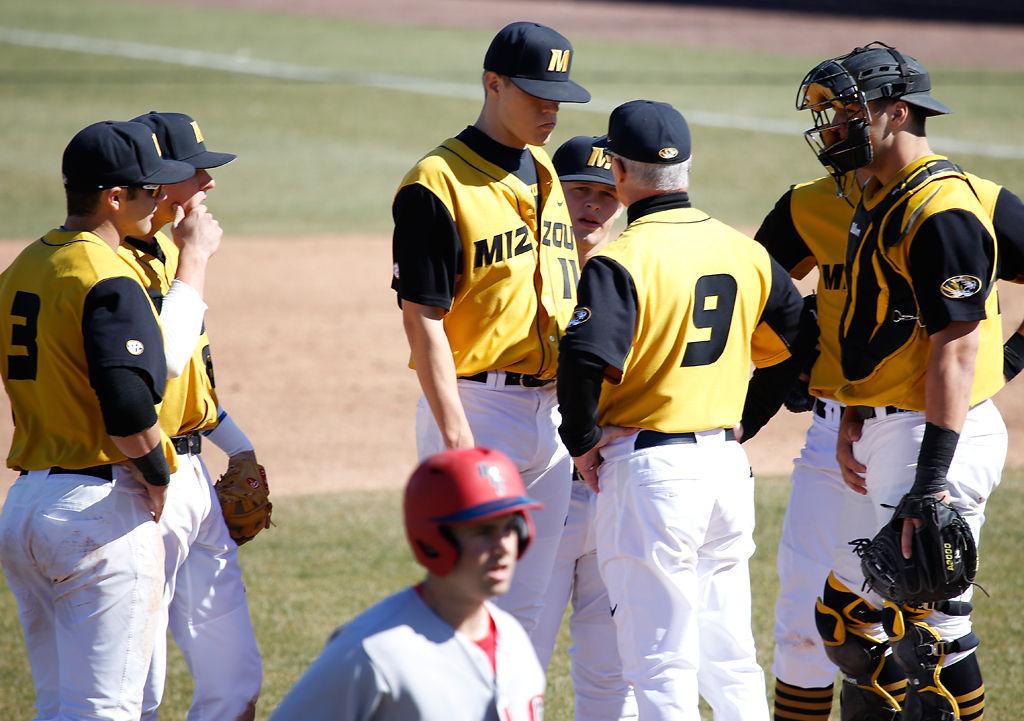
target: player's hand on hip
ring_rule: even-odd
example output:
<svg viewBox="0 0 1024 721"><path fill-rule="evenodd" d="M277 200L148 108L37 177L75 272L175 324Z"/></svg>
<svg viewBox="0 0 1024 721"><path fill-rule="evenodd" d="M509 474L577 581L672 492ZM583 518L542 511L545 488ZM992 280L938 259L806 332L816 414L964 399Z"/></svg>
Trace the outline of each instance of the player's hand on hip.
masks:
<svg viewBox="0 0 1024 721"><path fill-rule="evenodd" d="M223 231L218 222L203 203L199 203L186 211L183 206L178 206L172 232L174 243L184 252L190 252L208 258L218 251L222 239Z"/></svg>
<svg viewBox="0 0 1024 721"><path fill-rule="evenodd" d="M170 485L157 486L147 483L142 474L132 462L122 464L122 467L128 471L133 480L145 489L147 493L145 502L147 507L155 522L159 522L161 516L165 505L167 491Z"/></svg>
<svg viewBox="0 0 1024 721"><path fill-rule="evenodd" d="M169 485L163 486L155 486L147 483L145 486L148 494L147 505L155 523L159 523L165 504Z"/></svg>
<svg viewBox="0 0 1024 721"><path fill-rule="evenodd" d="M590 449L580 456L574 457L573 460L581 476L588 487L595 493L600 493L597 469L603 459L600 454L600 449L618 438L635 433L637 429L609 425L601 427L602 435L598 442Z"/></svg>
<svg viewBox="0 0 1024 721"><path fill-rule="evenodd" d="M860 440L863 426L863 421L854 409L848 408L844 411L841 421L837 440L836 457L844 482L852 490L862 495L867 495L867 488L864 476L867 467L854 457L853 448L853 443Z"/></svg>

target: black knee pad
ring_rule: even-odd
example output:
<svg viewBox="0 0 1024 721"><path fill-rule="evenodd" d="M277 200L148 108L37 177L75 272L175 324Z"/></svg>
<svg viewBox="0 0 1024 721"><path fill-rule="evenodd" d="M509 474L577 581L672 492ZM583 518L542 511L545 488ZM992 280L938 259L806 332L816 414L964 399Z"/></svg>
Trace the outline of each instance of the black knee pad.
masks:
<svg viewBox="0 0 1024 721"><path fill-rule="evenodd" d="M978 645L978 637L972 633L952 641L943 640L936 630L922 621L909 618L898 605L886 600L883 609L883 624L895 658L908 680L907 694L903 707L902 721L954 721L961 718L957 697L945 684L947 676L943 664L948 654L972 649ZM973 665L969 664L953 676L971 669ZM963 696L971 695L969 689ZM977 678L980 684L980 671Z"/></svg>
<svg viewBox="0 0 1024 721"><path fill-rule="evenodd" d="M900 707L893 695L879 680L884 668L889 649L887 639L873 635L873 626L881 620L880 612L843 585L834 575L830 573L822 597L817 600L815 611L816 625L824 643L825 652L829 659L839 667L845 678L840 695L843 721L890 721L896 718Z"/></svg>

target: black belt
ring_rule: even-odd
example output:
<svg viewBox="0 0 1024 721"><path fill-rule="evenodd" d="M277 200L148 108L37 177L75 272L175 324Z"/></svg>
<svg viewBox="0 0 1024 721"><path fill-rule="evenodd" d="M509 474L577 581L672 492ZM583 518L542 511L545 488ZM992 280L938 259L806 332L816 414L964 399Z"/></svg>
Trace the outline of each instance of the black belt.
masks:
<svg viewBox="0 0 1024 721"><path fill-rule="evenodd" d="M532 388L541 387L554 383L554 379L542 379L532 376L514 372L509 372L505 371L504 385L509 386L519 386ZM459 377L463 380L486 383L489 371L484 371L474 375Z"/></svg>
<svg viewBox="0 0 1024 721"><path fill-rule="evenodd" d="M171 440L177 454L182 455L199 455L201 451L201 435L197 432L187 434L173 437L172 436Z"/></svg>
<svg viewBox="0 0 1024 721"><path fill-rule="evenodd" d="M860 418L865 420L888 416L892 414L914 412L913 411L892 406L887 406L882 409L878 409L868 406L856 406L854 407Z"/></svg>
<svg viewBox="0 0 1024 721"><path fill-rule="evenodd" d="M695 432L673 433L666 433L649 430L642 430L637 434L634 445L634 451L658 446L676 444L697 444L697 436ZM731 428L724 431L726 441L735 441L735 435Z"/></svg>
<svg viewBox="0 0 1024 721"><path fill-rule="evenodd" d="M819 417L823 419L827 418L826 410L827 406L826 402L819 398L815 398L813 408L814 413ZM841 404L837 404L837 408L840 416L845 409L845 406Z"/></svg>
<svg viewBox="0 0 1024 721"><path fill-rule="evenodd" d="M97 478L109 481L113 481L113 467L109 464L95 466L79 469L68 469L61 467L52 467L48 469L48 475L59 475L63 474L72 475L83 475ZM28 475L29 471L23 470L19 473L22 477Z"/></svg>

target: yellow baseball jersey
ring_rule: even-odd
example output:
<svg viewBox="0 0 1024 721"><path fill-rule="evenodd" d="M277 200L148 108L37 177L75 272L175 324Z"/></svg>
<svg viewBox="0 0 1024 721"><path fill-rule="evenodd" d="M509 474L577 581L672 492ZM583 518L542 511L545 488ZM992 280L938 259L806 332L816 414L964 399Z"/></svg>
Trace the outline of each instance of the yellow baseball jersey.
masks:
<svg viewBox="0 0 1024 721"><path fill-rule="evenodd" d="M204 324L194 353L180 376L168 379L159 416L162 429L171 436L206 430L217 425L218 402L215 390L215 379L209 341ZM150 242L128 237L118 250L118 254L137 274L158 310L176 275L179 253L177 246L163 232L158 232Z"/></svg>
<svg viewBox="0 0 1024 721"><path fill-rule="evenodd" d="M542 148L528 147L538 179L535 187L490 160L459 137L447 140L421 160L402 180L396 202L410 186L420 186L441 206L433 218L414 219L421 237L411 239L408 227L401 234L396 213L395 274L394 285L401 299L448 309L443 321L459 377L490 370L507 370L549 379L556 375L558 344L575 306L579 269L570 217L556 172ZM425 249L432 236L455 239L446 265L451 294L414 292L412 274L423 273L424 264L434 262Z"/></svg>
<svg viewBox="0 0 1024 721"><path fill-rule="evenodd" d="M841 360L845 381L835 395L843 403L874 406L890 405L912 410L925 410L925 376L931 344L928 336L955 321L980 321L980 343L970 401L972 405L991 397L1003 385L1001 324L996 291L997 250L991 212L979 200L969 179L959 168L940 156L927 156L911 163L883 188L873 179L866 187L851 224L846 269L848 296L840 322Z"/></svg>
<svg viewBox="0 0 1024 721"><path fill-rule="evenodd" d="M54 467L77 469L126 460L105 431L102 413L90 380L90 370L105 367L129 367L146 377L158 402L167 376L158 317L137 279L103 239L91 233L54 230L24 249L0 277L0 370L11 402L15 425L7 466L21 470L38 470ZM176 468L175 453L166 434L162 434L164 450L172 471Z"/></svg>
<svg viewBox="0 0 1024 721"><path fill-rule="evenodd" d="M795 186L783 196L765 219L755 237L794 278L803 278L816 264L819 270L816 297L820 353L812 368L809 385L811 394L831 398L844 382L841 370L838 332L839 320L846 298L846 290L844 270L849 229L854 209L860 198L859 188L852 173L844 186L850 189L848 198L837 197L835 180L830 176Z"/></svg>
<svg viewBox="0 0 1024 721"><path fill-rule="evenodd" d="M588 261L581 278L580 302L564 341L564 351L594 356L621 373L621 378L604 381L598 406L598 423L668 432L682 432L733 427L741 418L752 361L757 367L769 367L789 357L789 343L795 338L802 301L787 274L759 243L692 207L682 192L633 203L629 210L630 222L620 237Z"/></svg>
<svg viewBox="0 0 1024 721"><path fill-rule="evenodd" d="M809 387L812 395L833 399L838 388L844 384L839 351L839 322L846 298L845 265L850 226L855 208L860 199L860 189L851 172L844 187L850 189L846 198L837 197L834 179L829 176L795 186L781 198L763 222L755 237L794 278L803 278L816 265L819 270L816 297L820 353L811 371ZM1012 251L1024 247L1024 225L1013 213L1022 205L1016 196L992 181L965 173L977 197L993 221L999 253L1000 279L1015 280L1024 274L1022 263L1012 261L1021 255Z"/></svg>

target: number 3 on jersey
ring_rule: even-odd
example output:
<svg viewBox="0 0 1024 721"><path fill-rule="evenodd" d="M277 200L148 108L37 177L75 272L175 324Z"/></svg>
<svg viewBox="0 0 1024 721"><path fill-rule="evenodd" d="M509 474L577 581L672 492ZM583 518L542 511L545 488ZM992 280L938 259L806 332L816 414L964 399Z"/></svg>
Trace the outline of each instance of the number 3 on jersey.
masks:
<svg viewBox="0 0 1024 721"><path fill-rule="evenodd" d="M8 380L36 380L38 362L37 331L37 323L41 305L39 296L33 293L17 290L12 304L11 316L25 320L22 324L12 324L11 337L11 346L22 346L27 352L23 355L8 355Z"/></svg>
<svg viewBox="0 0 1024 721"><path fill-rule="evenodd" d="M708 365L718 360L724 351L729 336L729 332L736 300L737 286L735 279L729 274L714 274L699 277L695 285L692 324L695 328L710 329L710 337L706 340L686 342L681 368Z"/></svg>

